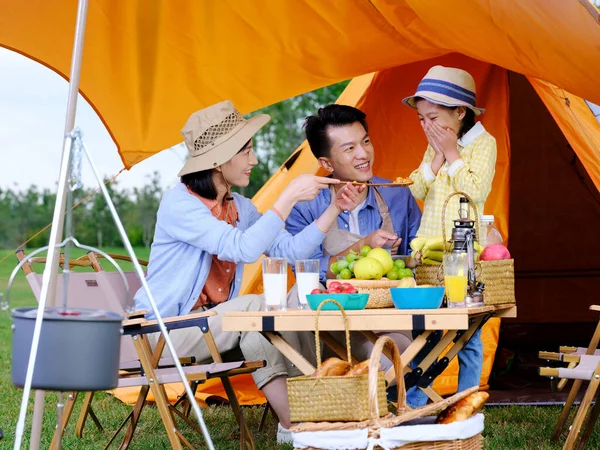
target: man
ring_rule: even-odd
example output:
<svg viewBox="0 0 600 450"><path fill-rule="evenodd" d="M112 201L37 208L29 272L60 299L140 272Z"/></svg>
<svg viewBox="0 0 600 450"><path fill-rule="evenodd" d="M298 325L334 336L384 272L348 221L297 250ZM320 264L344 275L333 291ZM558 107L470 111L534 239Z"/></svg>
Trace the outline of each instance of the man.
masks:
<svg viewBox="0 0 600 450"><path fill-rule="evenodd" d="M336 230L335 224L330 230L326 239L312 257L320 260L321 280L324 284L326 278L336 278L333 274L327 272L337 256L345 255L352 250L358 252L363 245L391 248L393 254L407 255L409 249L408 245L415 236L420 224L421 212L409 189L402 187L390 187L370 188L360 187L360 204L352 211L344 211L338 217ZM369 137L366 116L362 111L350 106L333 104L320 108L316 115L308 117L305 122L306 137L313 153L321 166L335 178L344 181L383 183L390 181L373 176L374 149ZM286 229L292 234L299 233L324 211L330 203L332 190L322 190L314 200L296 204L286 222Z"/></svg>
<svg viewBox="0 0 600 450"><path fill-rule="evenodd" d="M363 245L390 248L393 254L407 255L409 242L415 237L420 224L421 212L409 189L404 187L359 187L360 198L355 202L360 204L351 211L343 211L328 232L323 244L317 248L311 258L320 260L320 277L323 284L327 278L336 278L328 269L338 256L346 255L352 250L358 252ZM365 113L353 107L333 104L319 109L316 115L308 117L305 122L305 132L312 151L321 166L335 178L345 181L384 183L389 181L373 176L374 149L369 137ZM300 232L325 210L336 187L324 189L311 201L296 204L286 222L286 229L294 235ZM361 360L368 359L373 345L361 335L353 333L351 337L352 353ZM377 333L391 336L402 352L411 342L409 333ZM386 357L381 357L382 369L387 370L392 364ZM331 333L338 341L345 343L344 333Z"/></svg>

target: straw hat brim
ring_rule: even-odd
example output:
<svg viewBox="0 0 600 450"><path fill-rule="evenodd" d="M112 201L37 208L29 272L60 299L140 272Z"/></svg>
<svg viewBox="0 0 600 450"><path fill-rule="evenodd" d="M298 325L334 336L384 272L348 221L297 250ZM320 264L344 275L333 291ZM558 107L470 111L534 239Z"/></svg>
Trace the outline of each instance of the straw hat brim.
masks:
<svg viewBox="0 0 600 450"><path fill-rule="evenodd" d="M433 95L429 95L418 93L418 94L404 98L402 101L403 104L411 108L416 109L416 105L415 98L419 97L420 98L427 100L433 103L448 107L452 107L463 106L471 109L474 113L476 117L485 112L484 108L475 107L467 103L456 100L452 102L448 102L434 97Z"/></svg>
<svg viewBox="0 0 600 450"><path fill-rule="evenodd" d="M180 177L192 173L212 169L221 165L227 162L237 154L242 148L263 126L269 122L271 116L264 114L260 114L254 116L240 124L224 137L219 139L217 143L213 143L209 149L203 154L196 156L190 156L178 175Z"/></svg>

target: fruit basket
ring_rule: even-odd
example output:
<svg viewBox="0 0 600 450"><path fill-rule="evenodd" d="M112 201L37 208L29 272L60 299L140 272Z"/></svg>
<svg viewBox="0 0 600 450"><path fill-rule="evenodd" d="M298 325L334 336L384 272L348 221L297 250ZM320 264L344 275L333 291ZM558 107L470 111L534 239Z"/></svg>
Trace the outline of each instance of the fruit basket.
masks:
<svg viewBox="0 0 600 450"><path fill-rule="evenodd" d="M363 246L358 253L351 251L346 256L338 257L338 261L334 262L330 268L331 272L337 275L336 280L327 280L326 284L328 289L336 283L352 285L358 293L370 295L366 308L383 308L394 307L389 289L404 286L409 287L414 285L413 273L411 269L406 268L404 258L398 258L394 259L386 249Z"/></svg>

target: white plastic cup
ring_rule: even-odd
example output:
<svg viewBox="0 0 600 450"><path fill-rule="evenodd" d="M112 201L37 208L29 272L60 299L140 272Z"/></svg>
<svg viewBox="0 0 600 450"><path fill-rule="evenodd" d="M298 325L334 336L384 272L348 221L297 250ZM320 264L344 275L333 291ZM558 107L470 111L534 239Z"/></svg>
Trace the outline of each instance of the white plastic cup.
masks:
<svg viewBox="0 0 600 450"><path fill-rule="evenodd" d="M263 283L266 308L267 311L283 311L287 310L287 260L284 258L265 258L262 260L263 276Z"/></svg>
<svg viewBox="0 0 600 450"><path fill-rule="evenodd" d="M320 277L320 261L317 259L312 259L308 260L300 260L296 261L296 280L297 284L299 301L298 308L301 309L308 309L307 295L311 293L315 289L319 289L320 285L319 279Z"/></svg>

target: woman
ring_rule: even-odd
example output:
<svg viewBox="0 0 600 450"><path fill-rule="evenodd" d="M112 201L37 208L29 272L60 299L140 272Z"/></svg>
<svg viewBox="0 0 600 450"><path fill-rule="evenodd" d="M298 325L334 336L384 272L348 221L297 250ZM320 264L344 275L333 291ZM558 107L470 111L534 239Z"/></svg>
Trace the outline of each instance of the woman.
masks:
<svg viewBox="0 0 600 450"><path fill-rule="evenodd" d="M414 183L410 188L415 198L424 201L423 214L417 236L442 236L442 212L444 204L449 195L457 191L466 192L475 203L479 214L483 214L485 202L491 190L496 161L496 141L475 118L486 110L476 106L476 92L474 78L462 69L433 66L421 81L415 94L402 100L404 104L417 110L420 122L429 144L421 164L410 176ZM458 353L459 363L458 392L479 384L483 361L483 348L480 328L463 349ZM447 207L446 236L450 236L452 225L451 219L458 218L459 196L453 196ZM427 403L427 397L418 389L412 388L407 395L407 400L414 408ZM417 357L415 364L423 358Z"/></svg>
<svg viewBox="0 0 600 450"><path fill-rule="evenodd" d="M180 173L181 183L165 193L159 207L154 239L151 249L147 281L161 315L165 317L184 315L196 310L213 308L219 314L208 319L220 353L239 348L246 360L266 360L268 365L253 374L256 384L264 393L280 420L280 426L290 427L289 410L285 377L300 374L259 332L241 333L223 332L221 325L223 313L229 311L260 310L264 308L262 297L257 295L238 296L245 264L257 261L262 254L285 257L290 261L308 258L322 242L328 230L342 210L354 208L359 194L349 183L342 188L322 215L298 235L292 236L283 229L285 220L297 202L312 200L324 188L340 181L305 174L293 180L264 215L260 214L249 199L231 192L231 188L247 186L252 169L257 163L252 144L252 136L270 120L268 115L257 115L246 121L228 100L192 114L182 131L190 156ZM193 356L200 362L211 358L200 329L173 330L170 335L179 354ZM142 288L135 296L136 309L152 310L145 292Z"/></svg>

